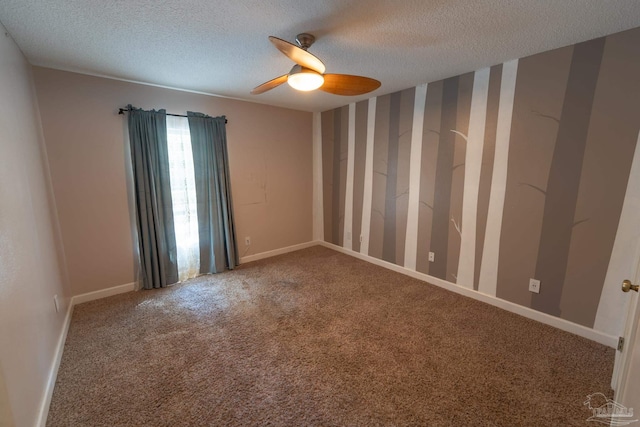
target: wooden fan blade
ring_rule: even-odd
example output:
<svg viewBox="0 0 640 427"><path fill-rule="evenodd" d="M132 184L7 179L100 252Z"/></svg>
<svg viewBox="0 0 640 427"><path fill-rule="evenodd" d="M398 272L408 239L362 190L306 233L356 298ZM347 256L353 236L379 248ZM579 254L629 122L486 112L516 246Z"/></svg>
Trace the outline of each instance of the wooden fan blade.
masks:
<svg viewBox="0 0 640 427"><path fill-rule="evenodd" d="M253 89L250 93L254 95L261 94L278 86L286 82L288 78L288 74L286 74L281 76L277 77L258 86Z"/></svg>
<svg viewBox="0 0 640 427"><path fill-rule="evenodd" d="M333 94L347 96L361 95L372 91L380 87L382 83L377 80L370 78L361 76L341 74L324 74L324 84L318 89Z"/></svg>
<svg viewBox="0 0 640 427"><path fill-rule="evenodd" d="M269 40L283 53L293 61L302 66L313 70L321 74L325 72L325 66L322 61L312 54L297 46L284 40L273 36L269 36Z"/></svg>

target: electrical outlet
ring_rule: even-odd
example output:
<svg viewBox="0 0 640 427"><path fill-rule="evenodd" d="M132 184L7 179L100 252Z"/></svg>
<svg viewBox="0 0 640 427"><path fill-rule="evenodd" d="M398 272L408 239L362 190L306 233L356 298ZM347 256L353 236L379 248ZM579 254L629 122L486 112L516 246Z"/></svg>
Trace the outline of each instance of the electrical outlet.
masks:
<svg viewBox="0 0 640 427"><path fill-rule="evenodd" d="M535 293L539 293L540 291L540 280L535 280L537 279L530 278L529 283L529 291Z"/></svg>
<svg viewBox="0 0 640 427"><path fill-rule="evenodd" d="M56 311L57 312L59 312L59 308L60 310L58 295L54 295L53 300L54 298L54 303Z"/></svg>
<svg viewBox="0 0 640 427"><path fill-rule="evenodd" d="M363 235L360 235L359 240L361 244L363 240Z"/></svg>
<svg viewBox="0 0 640 427"><path fill-rule="evenodd" d="M435 253L433 252L429 252L429 262L435 262Z"/></svg>
<svg viewBox="0 0 640 427"><path fill-rule="evenodd" d="M245 236L245 246L250 246L251 244L251 237L247 236L246 238Z"/></svg>
<svg viewBox="0 0 640 427"><path fill-rule="evenodd" d="M346 240L350 241L352 237L351 231L347 231L345 234L347 235L345 236Z"/></svg>

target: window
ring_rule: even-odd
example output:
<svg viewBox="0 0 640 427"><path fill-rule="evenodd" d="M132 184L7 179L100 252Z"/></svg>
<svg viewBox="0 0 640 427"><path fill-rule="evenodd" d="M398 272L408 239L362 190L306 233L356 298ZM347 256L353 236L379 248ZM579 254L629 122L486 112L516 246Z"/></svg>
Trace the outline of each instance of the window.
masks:
<svg viewBox="0 0 640 427"><path fill-rule="evenodd" d="M198 276L200 267L200 256L196 196L193 159L188 119L184 117L167 116L167 137L170 177L177 251L177 262L180 281Z"/></svg>

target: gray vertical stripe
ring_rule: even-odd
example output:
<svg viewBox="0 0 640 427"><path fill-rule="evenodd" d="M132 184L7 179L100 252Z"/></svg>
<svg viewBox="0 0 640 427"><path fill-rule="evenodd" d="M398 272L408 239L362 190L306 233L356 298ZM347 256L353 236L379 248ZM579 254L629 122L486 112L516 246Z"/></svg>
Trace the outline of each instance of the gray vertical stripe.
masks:
<svg viewBox="0 0 640 427"><path fill-rule="evenodd" d="M361 227L364 192L365 164L366 156L366 141L368 110L368 101L356 102L355 133L354 168L353 206L352 249L358 253L360 250L360 237L362 233Z"/></svg>
<svg viewBox="0 0 640 427"><path fill-rule="evenodd" d="M335 192L333 186L333 173L334 127L334 110L321 113L322 143L322 168L323 190L323 204L324 240L328 242L332 242L332 234L333 226L332 222L333 216L333 200Z"/></svg>
<svg viewBox="0 0 640 427"><path fill-rule="evenodd" d="M542 230L536 266L536 277L543 283L549 284L542 293L533 295L532 308L560 317L560 301L564 284L575 217L576 206L589 122L604 47L605 39L601 38L575 45L559 128L545 196L545 203Z"/></svg>
<svg viewBox="0 0 640 427"><path fill-rule="evenodd" d="M338 164L340 181L339 179L339 214L337 218L338 228L338 240L336 244L342 247L344 243L344 239L346 196L347 168L348 158L348 138L349 108L348 105L337 110L340 115L340 127L339 162Z"/></svg>
<svg viewBox="0 0 640 427"><path fill-rule="evenodd" d="M393 262L399 265L404 265L408 213L409 193L411 143L412 135L414 102L415 98L415 88L410 88L400 92L400 102L399 109L397 167L396 194L395 198L396 204L396 220L395 218L396 229L395 258Z"/></svg>
<svg viewBox="0 0 640 427"><path fill-rule="evenodd" d="M334 125L333 130L333 141L332 174L333 189L332 198L332 215L331 243L339 245L340 235L340 190L340 166L341 144L341 109L337 109L333 110L333 121Z"/></svg>
<svg viewBox="0 0 640 427"><path fill-rule="evenodd" d="M374 138L374 149L371 216L369 250L369 255L377 258L382 259L384 240L385 209L386 197L388 160L387 162L389 139L388 141L389 124L390 94L376 98L376 114Z"/></svg>
<svg viewBox="0 0 640 427"><path fill-rule="evenodd" d="M491 67L490 71L489 84L487 100L487 111L485 127L485 134L479 187L477 217L476 242L474 285L474 290L478 290L479 279L488 213L495 148L497 126L498 110L500 95L500 89L502 74L502 64Z"/></svg>
<svg viewBox="0 0 640 427"><path fill-rule="evenodd" d="M453 135L453 159L451 183L451 193L449 213L449 239L447 251L447 267L446 280L456 283L460 256L461 244L462 210L466 164L465 166L467 142L464 137L458 134ZM467 73L460 76L458 80L458 93L455 126L449 130L451 134L452 129L468 137L472 93L474 80L474 73Z"/></svg>
<svg viewBox="0 0 640 427"><path fill-rule="evenodd" d="M400 117L400 109L401 91L391 94L390 102L389 121L387 168L387 178L385 204L385 211L384 234L382 259L391 262L396 262L396 203L397 181Z"/></svg>
<svg viewBox="0 0 640 427"><path fill-rule="evenodd" d="M455 134L449 130L455 129L457 113L458 83L459 77L455 77L444 80L439 144L436 168L435 189L433 212L431 249L435 254L435 262L431 263L429 270L430 275L446 280L450 221L449 217L451 198L452 173L454 152L454 140Z"/></svg>
<svg viewBox="0 0 640 427"><path fill-rule="evenodd" d="M428 254L431 249L431 238L436 169L441 121L441 116L443 80L429 84L423 121L422 150L418 221L418 243L416 265L417 271L429 274L429 267Z"/></svg>

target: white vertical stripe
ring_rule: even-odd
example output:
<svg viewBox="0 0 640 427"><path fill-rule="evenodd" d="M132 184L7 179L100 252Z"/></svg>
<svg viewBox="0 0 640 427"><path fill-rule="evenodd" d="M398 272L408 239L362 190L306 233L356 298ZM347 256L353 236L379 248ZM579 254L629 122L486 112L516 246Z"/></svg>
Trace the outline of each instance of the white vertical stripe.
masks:
<svg viewBox="0 0 640 427"><path fill-rule="evenodd" d="M355 114L356 106L354 102L348 105L348 134L347 157L345 204L343 238L343 247L352 250L353 206L353 198L355 151Z"/></svg>
<svg viewBox="0 0 640 427"><path fill-rule="evenodd" d="M506 187L509 146L514 97L516 83L518 60L512 60L503 64L497 124L494 162L485 239L482 258L479 282L479 291L492 296L496 296L500 238Z"/></svg>
<svg viewBox="0 0 640 427"><path fill-rule="evenodd" d="M412 270L416 269L418 231L419 201L422 149L424 113L428 86L425 84L416 87L415 94L412 129L409 174L409 184L408 207L407 223L405 243L405 253L404 266Z"/></svg>
<svg viewBox="0 0 640 427"><path fill-rule="evenodd" d="M322 144L321 121L321 113L314 111L312 126L312 172L313 176L312 201L312 234L313 240L324 240L323 182L322 159Z"/></svg>
<svg viewBox="0 0 640 427"><path fill-rule="evenodd" d="M626 313L624 309L630 296L620 291L621 282L625 279L634 280L636 267L640 256L640 133L638 137L622 210L612 252L595 319L594 329L612 335L618 336L623 334Z"/></svg>
<svg viewBox="0 0 640 427"><path fill-rule="evenodd" d="M368 99L367 133L366 138L366 151L363 202L361 234L362 239L360 249L360 253L368 255L371 216L372 200L373 168L374 146L375 116L376 112L377 97Z"/></svg>
<svg viewBox="0 0 640 427"><path fill-rule="evenodd" d="M472 289L474 283L477 213L479 186L481 170L486 119L487 104L490 69L486 68L475 72L470 114L469 127L466 149L464 182L463 207L461 226L461 243L457 279L457 284Z"/></svg>

